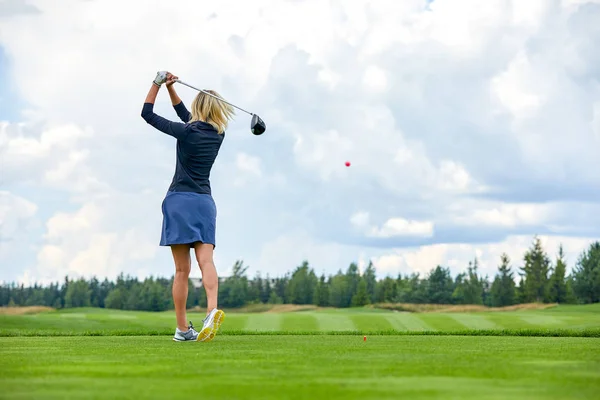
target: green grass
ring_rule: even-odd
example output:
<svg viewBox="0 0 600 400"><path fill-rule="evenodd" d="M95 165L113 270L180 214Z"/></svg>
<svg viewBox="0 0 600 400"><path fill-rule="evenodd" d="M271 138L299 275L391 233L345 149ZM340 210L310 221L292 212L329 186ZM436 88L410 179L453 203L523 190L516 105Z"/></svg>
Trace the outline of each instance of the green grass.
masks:
<svg viewBox="0 0 600 400"><path fill-rule="evenodd" d="M400 399L592 399L600 392L600 347L598 339L569 338L427 336L369 336L365 343L360 336L220 335L211 343L174 343L167 337L0 337L0 399L89 399L108 398L131 399L198 398L255 399Z"/></svg>
<svg viewBox="0 0 600 400"><path fill-rule="evenodd" d="M72 309L29 315L0 315L0 399L133 398L154 399L193 397L239 399L399 399L592 399L600 392L600 305L585 306L561 306L543 310L500 312L482 312L408 313L369 309L321 310L284 313L228 312L220 333L212 343L174 343L171 339L174 328L174 314L170 312L152 313L94 309ZM189 313L188 318L200 325L205 313Z"/></svg>
<svg viewBox="0 0 600 400"><path fill-rule="evenodd" d="M542 310L499 312L480 312L412 313L365 309L323 310L282 313L249 313L227 312L223 333L290 332L320 333L325 332L347 332L370 333L393 331L399 334L433 332L448 334L471 332L497 332L501 334L520 331L535 332L563 332L570 335L594 336L593 332L600 332L600 305L595 304L586 306L560 306ZM0 336L30 335L38 333L57 335L66 334L73 335L86 333L99 335L122 334L167 334L174 329L174 312L157 313L83 308L62 310L30 315L0 315ZM190 312L187 317L197 324L201 323L204 313Z"/></svg>

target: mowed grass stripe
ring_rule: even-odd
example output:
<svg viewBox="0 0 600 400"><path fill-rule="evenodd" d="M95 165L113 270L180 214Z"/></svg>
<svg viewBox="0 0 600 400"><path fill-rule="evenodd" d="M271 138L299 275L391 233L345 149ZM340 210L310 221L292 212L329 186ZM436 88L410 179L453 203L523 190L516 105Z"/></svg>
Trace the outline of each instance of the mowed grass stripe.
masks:
<svg viewBox="0 0 600 400"><path fill-rule="evenodd" d="M281 330L286 331L318 331L318 324L316 318L312 315L308 314L304 312L295 312L291 313L287 313L282 315Z"/></svg>
<svg viewBox="0 0 600 400"><path fill-rule="evenodd" d="M507 329L531 329L535 327L519 317L520 316L509 312L492 312L490 313L486 313L485 315L487 319L495 323L499 326L503 327Z"/></svg>
<svg viewBox="0 0 600 400"><path fill-rule="evenodd" d="M380 314L355 314L350 317L354 323L357 329L364 331L368 331L387 330L394 329L393 325L389 322L387 318Z"/></svg>
<svg viewBox="0 0 600 400"><path fill-rule="evenodd" d="M504 327L498 325L494 322L487 319L484 315L478 314L471 314L457 313L455 314L451 314L451 317L458 322L462 324L465 328L472 329L501 329Z"/></svg>
<svg viewBox="0 0 600 400"><path fill-rule="evenodd" d="M545 327L557 327L564 324L564 323L560 318L550 315L532 314L527 315L521 315L520 319L534 326Z"/></svg>
<svg viewBox="0 0 600 400"><path fill-rule="evenodd" d="M259 313L257 314L247 314L248 316L245 327L245 330L258 331L276 331L281 330L281 326L282 314L270 313Z"/></svg>
<svg viewBox="0 0 600 400"><path fill-rule="evenodd" d="M317 322L320 331L350 331L357 330L357 328L352 320L348 314L336 313L331 313L319 312L313 314Z"/></svg>
<svg viewBox="0 0 600 400"><path fill-rule="evenodd" d="M248 315L244 314L226 313L225 318L221 327L222 331L237 331L242 330L247 326Z"/></svg>
<svg viewBox="0 0 600 400"><path fill-rule="evenodd" d="M464 325L452 318L447 314L433 313L421 313L417 315L422 321L428 325L434 330L444 331L461 330L465 329Z"/></svg>
<svg viewBox="0 0 600 400"><path fill-rule="evenodd" d="M393 329L400 331L407 331L409 330L406 325L404 325L400 319L396 317L392 314L388 314L390 315L385 315L385 317L388 321L393 327Z"/></svg>
<svg viewBox="0 0 600 400"><path fill-rule="evenodd" d="M416 331L435 330L425 322L417 315L412 314L408 313L393 313L386 316L386 317L395 328L399 330Z"/></svg>

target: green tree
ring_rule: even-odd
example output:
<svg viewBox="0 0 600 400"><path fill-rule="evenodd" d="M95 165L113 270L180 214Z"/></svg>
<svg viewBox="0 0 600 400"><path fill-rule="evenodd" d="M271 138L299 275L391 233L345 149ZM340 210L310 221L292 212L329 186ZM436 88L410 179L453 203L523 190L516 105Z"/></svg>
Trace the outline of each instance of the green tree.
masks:
<svg viewBox="0 0 600 400"><path fill-rule="evenodd" d="M474 304L479 305L483 304L483 298L484 284L482 279L478 275L477 271L479 266L477 258L476 257L473 263L469 262L469 266L467 272L467 278L465 288L465 292L464 299L466 304Z"/></svg>
<svg viewBox="0 0 600 400"><path fill-rule="evenodd" d="M293 273L288 285L288 301L293 304L314 304L314 294L318 280L313 270L309 266L307 261L304 261L301 266L297 267Z"/></svg>
<svg viewBox="0 0 600 400"><path fill-rule="evenodd" d="M340 271L330 279L329 296L329 302L330 306L341 308L349 307L350 303L348 294L349 290L348 280L347 276Z"/></svg>
<svg viewBox="0 0 600 400"><path fill-rule="evenodd" d="M106 308L111 309L124 309L126 299L125 293L123 288L117 287L110 291L106 298L104 302Z"/></svg>
<svg viewBox="0 0 600 400"><path fill-rule="evenodd" d="M477 272L479 264L477 258L475 258L474 262L470 262L466 273L457 274L454 284L454 290L451 297L453 303L460 304L475 304L479 305L483 303L484 281L478 276Z"/></svg>
<svg viewBox="0 0 600 400"><path fill-rule="evenodd" d="M274 291L272 291L269 298L268 303L271 304L283 304L283 299Z"/></svg>
<svg viewBox="0 0 600 400"><path fill-rule="evenodd" d="M464 273L460 273L456 276L454 284L455 288L452 295L452 302L456 304L466 304L465 298L466 274Z"/></svg>
<svg viewBox="0 0 600 400"><path fill-rule="evenodd" d="M351 263L348 268L346 272L346 280L348 289L346 293L345 305L350 306L352 297L355 295L358 289L358 285L361 279L359 272L358 265L355 263Z"/></svg>
<svg viewBox="0 0 600 400"><path fill-rule="evenodd" d="M193 283L191 279L188 278L188 295L186 303L186 308L189 309L200 305L201 292L203 291L201 287L196 288ZM172 296L172 287L174 279L174 275L169 281L164 288L162 283L160 286L162 290L162 295L164 302L164 306L165 308L169 307L169 301Z"/></svg>
<svg viewBox="0 0 600 400"><path fill-rule="evenodd" d="M287 303L286 295L287 287L289 279L288 274L286 274L282 277L274 279L274 284L272 289L279 298L281 298L284 303Z"/></svg>
<svg viewBox="0 0 600 400"><path fill-rule="evenodd" d="M405 282L399 290L398 296L400 302L409 303L422 304L430 302L429 295L429 279L421 279L419 273L413 273L406 278Z"/></svg>
<svg viewBox="0 0 600 400"><path fill-rule="evenodd" d="M267 274L263 285L263 289L261 293L261 302L264 303L268 303L271 293L272 290L271 285L271 280L268 274Z"/></svg>
<svg viewBox="0 0 600 400"><path fill-rule="evenodd" d="M524 302L548 302L549 298L549 283L550 261L543 248L540 239L536 237L532 246L525 254L524 259L525 264L521 269L521 274L524 278L524 285L523 290Z"/></svg>
<svg viewBox="0 0 600 400"><path fill-rule="evenodd" d="M329 306L329 286L325 279L325 275L323 273L318 282L315 292L314 299L313 303L317 306L321 307L325 307Z"/></svg>
<svg viewBox="0 0 600 400"><path fill-rule="evenodd" d="M566 270L566 264L562 244L561 244L559 248L559 252L554 269L553 273L551 275L549 285L549 301L559 303L563 303L567 302L567 297Z"/></svg>
<svg viewBox="0 0 600 400"><path fill-rule="evenodd" d="M495 307L501 307L515 304L516 300L516 288L513 275L510 265L510 259L506 253L501 254L501 264L498 268L498 272L491 286L491 305Z"/></svg>
<svg viewBox="0 0 600 400"><path fill-rule="evenodd" d="M139 294L139 302L136 309L138 310L151 311L165 311L169 303L165 289L159 280L149 277L144 282L139 285L140 289ZM190 307L193 305L193 298L194 288L189 279L188 281L188 297L187 306ZM191 292L192 296L189 296Z"/></svg>
<svg viewBox="0 0 600 400"><path fill-rule="evenodd" d="M578 300L573 288L574 280L572 275L569 275L566 279L566 283L565 287L566 291L566 296L565 303L568 304L577 304Z"/></svg>
<svg viewBox="0 0 600 400"><path fill-rule="evenodd" d="M366 282L366 288L369 299L369 303L373 303L376 302L376 287L377 285L376 272L374 267L372 261L370 261L363 275L363 277Z"/></svg>
<svg viewBox="0 0 600 400"><path fill-rule="evenodd" d="M225 307L235 308L244 306L246 303L248 287L248 280L246 276L246 272L249 266L244 267L243 261L239 260L234 263L231 276L223 282L219 283L219 299L221 304Z"/></svg>
<svg viewBox="0 0 600 400"><path fill-rule="evenodd" d="M388 276L382 280L377 283L376 288L375 299L374 303L391 303L396 301L397 297L397 285L396 280Z"/></svg>
<svg viewBox="0 0 600 400"><path fill-rule="evenodd" d="M525 282L523 276L520 276L518 285L516 288L516 300L518 304L521 304L526 302L525 288Z"/></svg>
<svg viewBox="0 0 600 400"><path fill-rule="evenodd" d="M448 268L444 268L438 265L435 269L431 270L427 280L427 301L434 304L451 304L452 294L454 290L454 285Z"/></svg>
<svg viewBox="0 0 600 400"><path fill-rule="evenodd" d="M91 290L90 290L87 282L83 279L78 280L69 282L68 288L65 295L65 306L70 308L79 307L90 307Z"/></svg>
<svg viewBox="0 0 600 400"><path fill-rule="evenodd" d="M370 303L369 300L369 295L367 289L367 282L365 279L361 279L358 285L357 292L353 297L351 302L353 307L360 307Z"/></svg>
<svg viewBox="0 0 600 400"><path fill-rule="evenodd" d="M260 295L261 289L260 285L262 285L262 280L258 274L257 274L253 280L249 280L248 284L246 301L249 303L256 303L260 302Z"/></svg>
<svg viewBox="0 0 600 400"><path fill-rule="evenodd" d="M481 303L489 308L492 304L491 291L491 287L492 283L487 275L485 276L480 278L481 283L483 291L482 292L482 299L483 303Z"/></svg>
<svg viewBox="0 0 600 400"><path fill-rule="evenodd" d="M600 242L597 241L589 245L588 249L583 251L580 255L573 271L573 289L575 294L581 303L595 303L600 301Z"/></svg>

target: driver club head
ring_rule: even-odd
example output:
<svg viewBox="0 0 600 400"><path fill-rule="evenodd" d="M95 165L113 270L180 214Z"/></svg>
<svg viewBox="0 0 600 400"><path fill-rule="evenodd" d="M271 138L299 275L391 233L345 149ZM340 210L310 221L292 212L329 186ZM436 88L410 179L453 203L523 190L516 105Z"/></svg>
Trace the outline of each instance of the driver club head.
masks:
<svg viewBox="0 0 600 400"><path fill-rule="evenodd" d="M260 135L265 132L266 128L266 124L264 122L258 115L254 114L252 114L251 127L251 132L255 135Z"/></svg>

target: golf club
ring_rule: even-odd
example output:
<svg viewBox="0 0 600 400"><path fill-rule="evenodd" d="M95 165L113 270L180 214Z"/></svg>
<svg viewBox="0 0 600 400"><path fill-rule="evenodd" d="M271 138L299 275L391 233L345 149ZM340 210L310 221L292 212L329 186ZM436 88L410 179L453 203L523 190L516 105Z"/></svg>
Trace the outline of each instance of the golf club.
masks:
<svg viewBox="0 0 600 400"><path fill-rule="evenodd" d="M237 106L228 102L223 99L205 91L197 88L178 79L175 81L196 90L204 93L208 95L226 103L252 116L251 123L251 132L255 135L260 135L266 131L266 125L262 119L256 114L252 113Z"/></svg>

